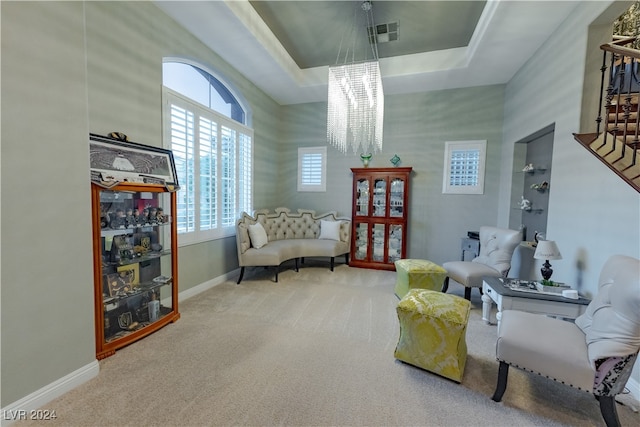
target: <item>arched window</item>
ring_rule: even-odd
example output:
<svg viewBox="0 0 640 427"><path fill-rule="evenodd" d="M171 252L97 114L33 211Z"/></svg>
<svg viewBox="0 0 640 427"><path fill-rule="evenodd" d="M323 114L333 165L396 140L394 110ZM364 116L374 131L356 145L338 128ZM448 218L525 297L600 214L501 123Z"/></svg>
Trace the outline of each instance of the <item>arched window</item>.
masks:
<svg viewBox="0 0 640 427"><path fill-rule="evenodd" d="M163 108L165 145L173 150L180 187L177 197L177 224L180 245L184 245L231 235L235 232L235 221L243 211L252 212L253 130L246 125L250 114L230 88L208 71L198 65L177 60L166 60L163 65Z"/></svg>

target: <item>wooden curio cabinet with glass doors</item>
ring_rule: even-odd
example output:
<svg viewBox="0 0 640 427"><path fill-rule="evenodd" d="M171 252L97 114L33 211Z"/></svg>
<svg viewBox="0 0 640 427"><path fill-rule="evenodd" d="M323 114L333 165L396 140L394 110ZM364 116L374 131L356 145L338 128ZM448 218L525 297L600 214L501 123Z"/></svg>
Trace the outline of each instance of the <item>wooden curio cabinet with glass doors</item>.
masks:
<svg viewBox="0 0 640 427"><path fill-rule="evenodd" d="M176 193L167 191L165 185L124 182L108 189L92 183L93 242L94 256L95 316L96 356L100 360L114 354L116 350L130 344L179 319L178 305L177 260Z"/></svg>
<svg viewBox="0 0 640 427"><path fill-rule="evenodd" d="M407 210L409 193L409 179L412 167L394 167L392 168L352 168L353 176L352 234L351 245L351 257L350 266L389 270L395 270L395 261L406 257L407 224L408 214Z"/></svg>

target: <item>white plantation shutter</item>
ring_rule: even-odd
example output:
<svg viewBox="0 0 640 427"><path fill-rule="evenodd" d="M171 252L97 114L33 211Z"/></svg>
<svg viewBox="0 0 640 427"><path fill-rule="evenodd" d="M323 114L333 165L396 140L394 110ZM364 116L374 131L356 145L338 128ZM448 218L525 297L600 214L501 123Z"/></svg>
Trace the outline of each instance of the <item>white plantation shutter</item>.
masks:
<svg viewBox="0 0 640 427"><path fill-rule="evenodd" d="M252 212L253 131L245 126L219 114L174 92L167 88L163 88L164 106L170 117L165 122L165 131L174 155L180 187L177 197L177 225L179 236L179 244L183 245L231 235L235 234L235 221L243 211Z"/></svg>
<svg viewBox="0 0 640 427"><path fill-rule="evenodd" d="M216 183L217 179L216 175L217 155L217 123L201 116L199 129L200 133L199 143L200 189L199 195L200 199L200 230L206 230L215 229L217 225L216 208Z"/></svg>
<svg viewBox="0 0 640 427"><path fill-rule="evenodd" d="M252 213L252 177L253 173L252 162L252 137L245 133L240 133L239 137L238 154L238 187L238 210L242 212Z"/></svg>
<svg viewBox="0 0 640 427"><path fill-rule="evenodd" d="M298 191L304 191L311 192L315 191L319 192L326 191L326 147L307 147L298 149Z"/></svg>
<svg viewBox="0 0 640 427"><path fill-rule="evenodd" d="M170 110L171 146L174 156L175 165L179 183L181 187L177 194L177 227L178 233L192 232L195 231L195 203L193 191L189 191L194 187L194 130L193 113L172 103Z"/></svg>
<svg viewBox="0 0 640 427"><path fill-rule="evenodd" d="M236 131L223 125L222 130L221 161L222 167L222 193L223 197L222 216L222 222L223 226L233 226L237 217L235 210L236 206L236 139Z"/></svg>

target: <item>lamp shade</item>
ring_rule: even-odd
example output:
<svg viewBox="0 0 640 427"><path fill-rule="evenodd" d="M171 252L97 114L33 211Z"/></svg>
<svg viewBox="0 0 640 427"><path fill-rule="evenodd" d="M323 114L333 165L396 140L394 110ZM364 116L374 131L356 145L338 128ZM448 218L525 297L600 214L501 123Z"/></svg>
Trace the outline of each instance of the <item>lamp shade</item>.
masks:
<svg viewBox="0 0 640 427"><path fill-rule="evenodd" d="M554 241L543 240L538 242L534 256L535 259L540 259L551 260L562 259L562 256L560 252L558 247Z"/></svg>

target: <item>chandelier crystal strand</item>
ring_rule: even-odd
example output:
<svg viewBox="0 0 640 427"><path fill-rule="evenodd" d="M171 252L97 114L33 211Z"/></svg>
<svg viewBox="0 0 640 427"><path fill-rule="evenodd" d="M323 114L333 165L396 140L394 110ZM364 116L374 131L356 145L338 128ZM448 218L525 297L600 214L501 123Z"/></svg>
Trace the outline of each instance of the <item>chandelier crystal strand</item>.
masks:
<svg viewBox="0 0 640 427"><path fill-rule="evenodd" d="M372 49L374 60L370 60L348 63L340 64L329 67L328 85L327 136L328 142L345 154L349 149L355 154L359 151L366 153L382 151L383 124L384 114L384 96L375 40L373 40ZM367 28L374 26L370 2L366 2L370 8L362 7L367 16ZM367 44L369 42L367 33Z"/></svg>
<svg viewBox="0 0 640 427"><path fill-rule="evenodd" d="M360 151L364 153L381 151L382 147L383 122L384 116L384 96L378 60L351 64L346 64L329 67L327 122L327 136L330 143L345 154L350 147L354 154Z"/></svg>

